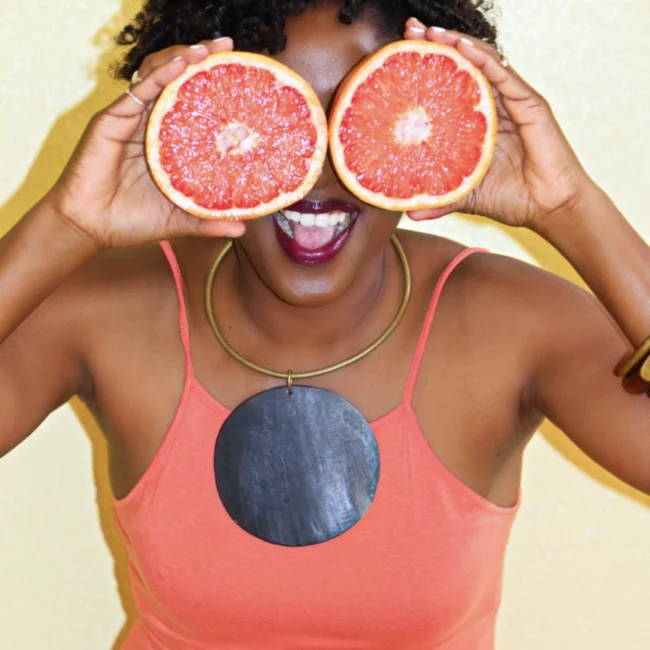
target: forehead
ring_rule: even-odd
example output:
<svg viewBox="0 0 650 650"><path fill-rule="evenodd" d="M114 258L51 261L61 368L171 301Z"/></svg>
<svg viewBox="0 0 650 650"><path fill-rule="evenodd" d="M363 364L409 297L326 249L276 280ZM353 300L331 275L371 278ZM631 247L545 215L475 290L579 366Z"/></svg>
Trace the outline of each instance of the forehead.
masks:
<svg viewBox="0 0 650 650"><path fill-rule="evenodd" d="M312 7L299 16L288 19L285 31L287 38L287 46L284 51L273 57L294 70L309 82L325 106L339 84L360 60L387 42L386 37L381 34L377 18L368 11L351 25L343 25L338 18L339 8L336 4Z"/></svg>

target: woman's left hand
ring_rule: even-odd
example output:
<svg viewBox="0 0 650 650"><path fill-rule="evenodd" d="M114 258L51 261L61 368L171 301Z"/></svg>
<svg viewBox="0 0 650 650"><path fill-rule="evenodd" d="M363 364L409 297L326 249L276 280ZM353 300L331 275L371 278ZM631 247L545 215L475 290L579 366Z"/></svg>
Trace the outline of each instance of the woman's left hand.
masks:
<svg viewBox="0 0 650 650"><path fill-rule="evenodd" d="M405 39L423 39L454 47L466 58L482 71L494 89L498 115L498 134L495 154L489 170L479 186L461 201L446 207L410 212L409 216L416 220L437 218L456 211L485 216L510 226L524 226L535 229L549 215L575 209L583 192L593 185L558 124L547 101L528 84L510 67L502 65L502 57L494 47L482 41L457 32L428 28L412 17L406 24Z"/></svg>

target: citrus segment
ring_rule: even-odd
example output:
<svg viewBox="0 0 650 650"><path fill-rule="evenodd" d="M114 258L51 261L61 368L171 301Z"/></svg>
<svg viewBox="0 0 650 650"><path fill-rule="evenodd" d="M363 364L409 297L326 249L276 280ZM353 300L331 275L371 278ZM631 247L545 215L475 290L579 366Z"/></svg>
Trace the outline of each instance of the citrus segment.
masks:
<svg viewBox="0 0 650 650"><path fill-rule="evenodd" d="M386 46L370 57L355 70L335 100L330 125L330 147L332 159L338 174L351 191L368 203L392 210L413 210L450 204L471 191L482 179L493 155L496 137L496 110L490 85L480 72L454 48L424 41L402 41Z"/></svg>
<svg viewBox="0 0 650 650"><path fill-rule="evenodd" d="M147 158L154 180L171 201L192 214L205 218L253 218L274 212L303 198L313 186L321 172L327 149L326 119L318 98L307 82L288 68L267 57L248 53L231 52L212 55L200 64L190 66L182 76L166 88L153 109L147 130Z"/></svg>

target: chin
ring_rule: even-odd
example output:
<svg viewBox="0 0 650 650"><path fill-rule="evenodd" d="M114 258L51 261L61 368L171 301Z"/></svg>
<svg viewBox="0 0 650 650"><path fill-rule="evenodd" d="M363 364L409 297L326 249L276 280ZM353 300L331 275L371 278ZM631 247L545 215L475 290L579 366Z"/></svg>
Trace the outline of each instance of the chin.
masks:
<svg viewBox="0 0 650 650"><path fill-rule="evenodd" d="M303 200L279 212L249 223L246 234L237 241L258 278L282 301L295 307L319 307L334 303L348 292L360 276L376 263L398 225L400 215L334 198L314 200Z"/></svg>

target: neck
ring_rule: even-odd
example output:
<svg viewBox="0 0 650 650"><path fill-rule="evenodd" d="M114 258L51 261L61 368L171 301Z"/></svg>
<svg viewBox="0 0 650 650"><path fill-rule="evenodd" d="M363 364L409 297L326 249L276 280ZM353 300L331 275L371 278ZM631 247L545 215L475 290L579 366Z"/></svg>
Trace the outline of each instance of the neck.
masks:
<svg viewBox="0 0 650 650"><path fill-rule="evenodd" d="M403 294L403 271L391 245L387 244L370 264L365 264L363 273L355 275L354 282L339 297L324 305L307 307L291 304L283 300L266 285L253 266L242 248L236 245L234 255L229 255L223 275L225 281L221 286L231 288L228 294L228 303L246 322L246 328L251 330L257 341L263 341L270 346L281 346L289 344L296 350L317 350L326 355L328 351L346 355L353 353L373 340L388 326L398 307Z"/></svg>

